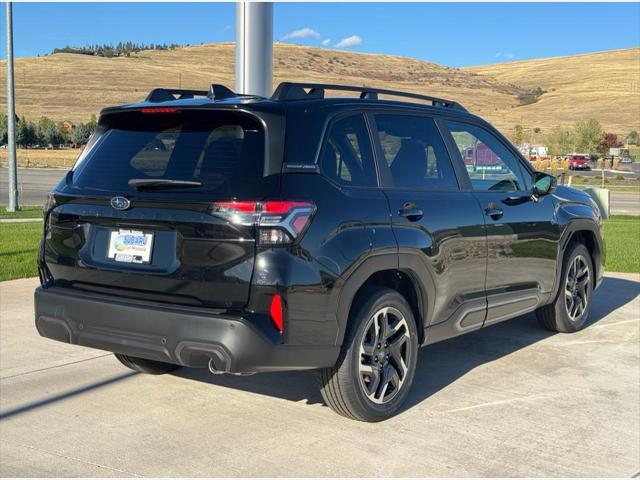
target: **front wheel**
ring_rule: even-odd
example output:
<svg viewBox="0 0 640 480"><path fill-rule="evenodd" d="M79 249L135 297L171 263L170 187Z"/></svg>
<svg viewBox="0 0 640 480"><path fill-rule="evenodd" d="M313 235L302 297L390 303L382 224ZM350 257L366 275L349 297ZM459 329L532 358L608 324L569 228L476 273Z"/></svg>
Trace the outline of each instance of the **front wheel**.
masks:
<svg viewBox="0 0 640 480"><path fill-rule="evenodd" d="M564 258L562 274L556 299L553 303L540 308L536 312L537 317L542 326L552 331L569 333L577 331L583 328L588 317L593 289L594 281L593 263L589 252L583 244L571 243L568 248Z"/></svg>
<svg viewBox="0 0 640 480"><path fill-rule="evenodd" d="M322 396L326 403L340 415L360 421L375 422L387 419L394 414L404 401L410 389L416 369L418 346L418 338L415 321L411 308L402 295L391 289L380 288L372 291L350 319L341 354L335 367L321 369L319 376Z"/></svg>

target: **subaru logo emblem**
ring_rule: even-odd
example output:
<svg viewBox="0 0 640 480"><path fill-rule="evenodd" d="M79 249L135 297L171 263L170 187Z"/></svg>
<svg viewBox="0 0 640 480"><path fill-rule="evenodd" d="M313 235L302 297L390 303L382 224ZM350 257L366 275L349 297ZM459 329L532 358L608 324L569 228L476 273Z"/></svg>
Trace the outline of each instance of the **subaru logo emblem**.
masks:
<svg viewBox="0 0 640 480"><path fill-rule="evenodd" d="M112 197L110 202L112 207L117 210L125 210L129 208L131 204L129 200L126 198L121 196Z"/></svg>

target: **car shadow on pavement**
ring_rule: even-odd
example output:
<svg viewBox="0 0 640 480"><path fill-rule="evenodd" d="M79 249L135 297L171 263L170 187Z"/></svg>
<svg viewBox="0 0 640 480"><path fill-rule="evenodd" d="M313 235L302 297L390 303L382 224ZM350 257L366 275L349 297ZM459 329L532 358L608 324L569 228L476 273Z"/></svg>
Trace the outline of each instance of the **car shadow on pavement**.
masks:
<svg viewBox="0 0 640 480"><path fill-rule="evenodd" d="M555 334L540 327L533 313L425 347L420 349L415 379L410 393L401 411L408 410L454 382L470 371L479 366L515 352ZM238 389L253 393L281 398L297 402L306 400L308 404L323 403L318 389L316 377L312 372L288 372L266 373L249 376L214 375L205 369L182 368L172 373L177 376L228 388ZM607 315L631 301L640 294L640 283L629 280L607 277L594 297L587 328L593 325Z"/></svg>

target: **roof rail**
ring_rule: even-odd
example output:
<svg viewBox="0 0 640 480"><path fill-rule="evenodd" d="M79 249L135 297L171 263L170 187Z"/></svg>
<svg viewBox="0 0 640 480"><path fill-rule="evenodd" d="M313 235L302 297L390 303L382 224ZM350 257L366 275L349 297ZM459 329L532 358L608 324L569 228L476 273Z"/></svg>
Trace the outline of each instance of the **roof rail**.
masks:
<svg viewBox="0 0 640 480"><path fill-rule="evenodd" d="M454 109L456 110L467 111L464 107L455 101L429 96L399 91L367 87L350 86L329 84L304 83L290 82L283 82L278 85L272 96L272 100L285 101L320 98L324 98L325 90L331 90L359 92L361 99L370 99L377 100L379 95L385 95L410 98L429 101L434 106ZM308 93L305 89L309 89Z"/></svg>
<svg viewBox="0 0 640 480"><path fill-rule="evenodd" d="M246 95L237 94L225 86L218 84L212 84L209 90L173 89L167 88L157 88L152 90L147 96L145 100L147 102L153 102L155 103L169 101L180 99L188 99L196 97L205 97L217 100L226 98L241 97Z"/></svg>

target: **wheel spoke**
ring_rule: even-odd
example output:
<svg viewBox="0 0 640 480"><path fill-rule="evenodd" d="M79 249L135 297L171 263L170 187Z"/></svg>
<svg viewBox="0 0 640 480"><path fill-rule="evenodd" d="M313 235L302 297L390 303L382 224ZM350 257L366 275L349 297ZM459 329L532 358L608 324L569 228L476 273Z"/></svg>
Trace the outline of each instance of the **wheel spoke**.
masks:
<svg viewBox="0 0 640 480"><path fill-rule="evenodd" d="M404 328L405 328L405 332L407 331L406 324L406 322L404 318L400 318L402 319L398 319L392 324L394 325L389 324L389 329L388 327L386 339L389 340L391 339L399 332Z"/></svg>
<svg viewBox="0 0 640 480"><path fill-rule="evenodd" d="M387 364L384 368L382 372L382 377L379 396L379 400L383 400L386 396L390 386L393 387L394 391L398 391L400 384L400 380L398 374L396 370L391 364Z"/></svg>

